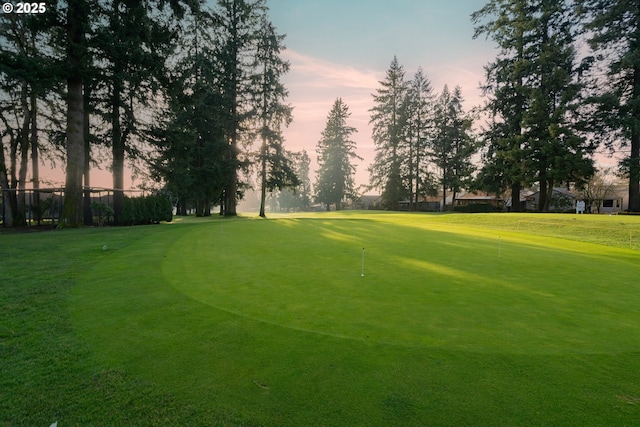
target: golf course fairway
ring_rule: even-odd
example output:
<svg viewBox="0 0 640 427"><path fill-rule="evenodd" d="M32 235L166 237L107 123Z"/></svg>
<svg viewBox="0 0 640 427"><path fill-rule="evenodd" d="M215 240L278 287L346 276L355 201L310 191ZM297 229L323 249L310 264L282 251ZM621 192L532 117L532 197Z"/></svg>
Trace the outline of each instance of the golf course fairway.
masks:
<svg viewBox="0 0 640 427"><path fill-rule="evenodd" d="M238 425L626 425L640 421L640 251L486 226L486 216L443 215L350 213L283 216L267 220L246 218L168 224L122 247L109 247L98 262L80 277L70 296L73 325L90 349L95 371L117 369L147 381L202 415L207 424Z"/></svg>

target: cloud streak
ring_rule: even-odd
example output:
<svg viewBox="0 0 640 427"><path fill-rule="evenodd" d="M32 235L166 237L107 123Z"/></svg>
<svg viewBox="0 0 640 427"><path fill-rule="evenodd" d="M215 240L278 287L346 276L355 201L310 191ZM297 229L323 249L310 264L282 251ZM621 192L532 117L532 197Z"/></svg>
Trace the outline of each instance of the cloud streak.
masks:
<svg viewBox="0 0 640 427"><path fill-rule="evenodd" d="M315 161L315 148L326 123L327 116L336 98L340 97L347 105L351 114L347 124L357 129L357 133L352 136L357 145L357 152L364 160L357 164L356 183L367 184L369 179L367 168L373 161L375 152L371 136L370 114L369 110L374 106L372 96L380 86L380 81L384 79L386 70L374 70L366 68L360 68L333 62L303 54L293 50L285 50L282 57L290 63L290 71L285 78L284 82L289 91L288 101L293 107L294 121L284 133L288 149L295 151L305 150ZM446 83L451 90L458 85L462 88L467 110L482 103L482 99L478 87L482 77L482 67L475 63L463 63L454 64L432 65L424 68L435 92L439 93ZM406 80L412 79L416 70L406 69ZM314 160L312 167L313 175L318 167Z"/></svg>
<svg viewBox="0 0 640 427"><path fill-rule="evenodd" d="M315 160L315 149L326 123L327 116L335 100L340 97L348 105L351 115L346 124L357 129L356 133L352 136L358 147L357 151L365 160L356 165L358 169L356 180L361 185L368 181L366 169L374 155L369 124L369 110L373 105L372 96L379 84L379 71L358 68L330 62L291 50L286 50L282 57L290 62L290 71L284 82L289 91L288 101L293 107L294 121L284 133L288 149L296 151L305 150ZM317 162L312 163L312 175L317 169Z"/></svg>

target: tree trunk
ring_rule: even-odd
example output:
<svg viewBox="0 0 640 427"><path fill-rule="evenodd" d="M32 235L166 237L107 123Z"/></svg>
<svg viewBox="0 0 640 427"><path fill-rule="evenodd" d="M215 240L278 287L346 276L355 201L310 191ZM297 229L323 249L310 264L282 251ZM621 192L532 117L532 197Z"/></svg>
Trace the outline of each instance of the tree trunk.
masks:
<svg viewBox="0 0 640 427"><path fill-rule="evenodd" d="M84 112L84 116L83 131L85 140L84 141L84 166L83 170L84 182L83 209L84 225L89 226L93 225L93 215L91 207L91 182L90 175L91 165L90 126L90 120L89 109L91 93L91 89L90 85L86 85L83 98Z"/></svg>
<svg viewBox="0 0 640 427"><path fill-rule="evenodd" d="M446 175L444 171L443 172L443 181L442 188L443 192L442 201L442 206L441 211L446 211L446 183L444 182L444 178Z"/></svg>
<svg viewBox="0 0 640 427"><path fill-rule="evenodd" d="M520 194L521 190L520 183L518 182L516 183L512 183L511 188L511 211L514 212L520 212L522 211L522 207L520 203Z"/></svg>
<svg viewBox="0 0 640 427"><path fill-rule="evenodd" d="M414 185L414 167L413 158L414 144L411 142L412 138L411 131L410 127L410 133L408 137L410 142L409 151L409 178L408 176L409 182L409 211L415 211L414 204L414 199L413 195Z"/></svg>
<svg viewBox="0 0 640 427"><path fill-rule="evenodd" d="M38 139L37 116L37 99L34 93L31 96L31 133L30 137L31 155L32 179L32 184L34 191L34 197L32 203L35 208L36 219L39 226L41 219L40 205L39 182L39 148Z"/></svg>
<svg viewBox="0 0 640 427"><path fill-rule="evenodd" d="M545 212L549 212L550 210L551 203L553 199L554 185L554 179L549 179L547 182L547 193L545 201L545 206L543 207L543 211Z"/></svg>
<svg viewBox="0 0 640 427"><path fill-rule="evenodd" d="M177 204L176 209L176 215L179 216L186 216L187 214L187 209L186 202L184 199L180 199Z"/></svg>
<svg viewBox="0 0 640 427"><path fill-rule="evenodd" d="M238 29L240 19L237 2L234 1L232 5L230 28L231 58L231 68L229 73L230 83L229 103L231 119L230 140L230 144L228 153L232 171L225 192L225 203L224 212L225 216L236 216L236 202L238 181L237 169L239 130L240 124L238 108L239 98L240 75L239 65L240 61L239 50L240 43Z"/></svg>
<svg viewBox="0 0 640 427"><path fill-rule="evenodd" d="M535 209L539 212L544 212L545 207L547 204L547 194L548 184L546 179L542 178L540 178L539 184L539 188L538 205Z"/></svg>
<svg viewBox="0 0 640 427"><path fill-rule="evenodd" d="M415 198L414 205L416 210L419 210L419 206L420 184L420 159L421 161L419 146L416 149L416 168L415 166L416 173L415 194ZM418 138L418 145L419 143L419 136Z"/></svg>
<svg viewBox="0 0 640 427"><path fill-rule="evenodd" d="M82 222L82 189L84 150L84 138L83 131L84 117L82 71L85 51L84 42L84 30L87 18L86 3L82 0L69 0L67 11L67 65L68 69L67 84L67 117L66 140L66 155L67 159L64 202L59 227L79 227Z"/></svg>
<svg viewBox="0 0 640 427"><path fill-rule="evenodd" d="M115 77L111 104L112 110L112 157L112 167L114 194L114 223L119 226L123 207L124 191L124 159L125 149L120 122L120 116L122 88L121 82Z"/></svg>
<svg viewBox="0 0 640 427"><path fill-rule="evenodd" d="M66 152L67 158L64 203L63 206L60 226L65 227L79 227L82 223L82 187L84 156L84 140L83 129L84 113L82 93L82 82L80 78L71 75L67 80L67 128L66 133L67 137Z"/></svg>
<svg viewBox="0 0 640 427"><path fill-rule="evenodd" d="M4 144L0 147L1 155L0 159L2 162L0 165L0 185L3 190L3 223L4 227L14 227L14 220L17 210L17 206L15 194L16 177L15 176L17 143L14 137L11 137L9 146L10 159L9 157L10 164L8 169L6 165L4 154Z"/></svg>
<svg viewBox="0 0 640 427"><path fill-rule="evenodd" d="M640 212L640 130L635 129L632 136L630 160L630 169L629 192L629 212Z"/></svg>
<svg viewBox="0 0 640 427"><path fill-rule="evenodd" d="M454 188L452 191L452 199L451 210L452 212L455 211L455 205L457 194L457 190Z"/></svg>
<svg viewBox="0 0 640 427"><path fill-rule="evenodd" d="M201 196L197 196L196 199L196 217L200 217L204 216L204 204Z"/></svg>
<svg viewBox="0 0 640 427"><path fill-rule="evenodd" d="M265 218L266 189L267 185L267 165L266 152L267 150L266 143L267 145L266 138L263 134L262 138L261 155L261 196L260 209L259 216Z"/></svg>
<svg viewBox="0 0 640 427"><path fill-rule="evenodd" d="M26 188L27 172L29 160L31 113L27 92L28 88L25 82L22 87L22 98L23 122L21 130L19 132L20 158L20 165L18 173L17 190L16 196L17 198L17 215L14 219L16 225L27 225L26 198Z"/></svg>
<svg viewBox="0 0 640 427"><path fill-rule="evenodd" d="M634 119L636 125L632 127L631 144L629 162L629 212L640 212L640 129L637 123L640 123L640 103L637 101L640 100L640 67L636 66L634 69L633 88L633 99L636 100L633 113Z"/></svg>
<svg viewBox="0 0 640 427"><path fill-rule="evenodd" d="M237 216L236 205L237 207L236 193L237 195L237 172L234 166L229 184L226 189L225 194L225 203L224 216Z"/></svg>
<svg viewBox="0 0 640 427"><path fill-rule="evenodd" d="M9 201L9 192L8 190L9 186L4 150L4 143L0 140L0 199L2 202L2 219L4 227L12 227L13 219L11 214L11 210L8 205Z"/></svg>

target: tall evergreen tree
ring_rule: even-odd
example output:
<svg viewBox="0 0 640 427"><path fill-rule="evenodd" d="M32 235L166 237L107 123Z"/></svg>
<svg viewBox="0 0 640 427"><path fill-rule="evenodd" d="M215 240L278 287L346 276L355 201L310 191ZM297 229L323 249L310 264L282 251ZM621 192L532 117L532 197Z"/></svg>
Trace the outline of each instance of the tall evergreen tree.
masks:
<svg viewBox="0 0 640 427"><path fill-rule="evenodd" d="M634 0L586 0L578 3L580 12L584 14L589 21L586 26L590 39L590 45L596 52L596 57L602 58L606 72L606 79L596 78L597 93L591 98L591 103L597 107L593 116L594 128L594 135L602 135L605 143L611 147L611 141L620 141L629 151L622 164L629 178L629 211L640 212L640 4Z"/></svg>
<svg viewBox="0 0 640 427"><path fill-rule="evenodd" d="M384 81L379 82L381 87L377 89L373 96L374 106L370 110L371 114L370 121L373 125L373 139L376 151L374 162L370 167L370 185L382 189L382 202L384 207L394 210L398 208L398 202L409 194L403 183L402 172L403 157L401 153L405 142L406 100L408 85L404 77L406 73L395 56L388 70Z"/></svg>
<svg viewBox="0 0 640 427"><path fill-rule="evenodd" d="M319 168L317 174L315 190L317 202L325 204L328 211L333 203L336 210L340 210L342 201L347 198L353 198L355 190L353 176L355 172L355 166L351 163L355 159L362 159L355 153L356 143L350 139L351 135L356 132L356 129L347 125L347 120L351 114L342 99L338 98L334 103L328 115L326 125L321 138L317 145L317 150Z"/></svg>
<svg viewBox="0 0 640 427"><path fill-rule="evenodd" d="M294 164L294 168L296 175L299 179L300 183L295 189L296 202L294 204L294 208L301 210L305 210L310 207L312 198L312 190L310 178L310 159L306 151L302 150L301 152L293 153Z"/></svg>
<svg viewBox="0 0 640 427"><path fill-rule="evenodd" d="M158 117L160 124L152 129L150 140L156 149L158 156L153 159L151 168L155 177L165 181L169 190L177 200L178 205L177 214L186 215L188 203L194 205L197 217L211 215L211 205L220 200L228 175L234 170L227 158L227 144L223 122L226 116L221 91L221 77L217 66L213 31L215 24L210 13L203 10L188 14L184 23L186 31L181 34L181 44L183 48L178 56L172 60L174 64L166 93L169 108Z"/></svg>
<svg viewBox="0 0 640 427"><path fill-rule="evenodd" d="M497 116L486 135L489 143L487 163L481 175L489 182L491 173L497 175L493 181L504 180L512 189L512 205L515 211L519 209L519 189L522 184L539 183L541 194L540 210L547 210L554 184L583 181L594 172L590 155L592 150L577 133L575 115L581 91L576 63L574 41L574 27L571 12L566 1L544 0L491 0L486 6L471 17L476 24L476 36L485 33L496 41L501 49L498 59L486 67L487 81L484 92L489 95L488 109Z"/></svg>
<svg viewBox="0 0 640 427"><path fill-rule="evenodd" d="M40 135L43 128L53 128L52 113L47 111L59 107L66 76L62 66L64 47L56 45L55 41L65 39L61 30L64 19L56 13L57 11L42 3L37 8L44 8L46 13L32 14L0 14L0 114L4 127L2 135L8 137L10 144L7 151L9 155L9 165L1 161L7 168L0 176L0 187L16 190L5 194L6 209L5 226L13 222L17 225L26 223L26 193L25 189L29 182L35 190L39 189L40 180L39 171L42 147L48 148ZM39 206L39 194L36 190L31 199L32 205ZM36 207L34 214L39 220L39 211ZM27 179L30 165L31 179ZM4 137L0 146L4 145Z"/></svg>
<svg viewBox="0 0 640 427"><path fill-rule="evenodd" d="M3 197L6 204L4 226L21 225L26 224L26 199L27 171L30 159L32 168L32 186L38 189L38 155L39 151L37 119L38 114L38 101L53 87L53 60L44 54L42 45L46 36L46 24L37 15L21 16L14 14L2 14L0 18L0 114L2 118L3 136L0 148L3 152L0 165L3 171L0 175L0 188L12 190L4 192ZM4 159L5 136L7 137L9 158L9 168Z"/></svg>
<svg viewBox="0 0 640 427"><path fill-rule="evenodd" d="M77 227L83 223L83 210L82 197L84 165L84 119L83 80L88 62L86 36L89 29L92 4L87 0L68 0L64 25L66 36L65 40L66 60L67 107L66 144L66 169L64 201L61 214L61 227Z"/></svg>
<svg viewBox="0 0 640 427"><path fill-rule="evenodd" d="M410 210L416 209L419 197L431 192L433 186L431 174L428 169L428 148L433 138L434 126L434 104L435 96L429 80L420 67L409 84L408 94L406 98L406 117L405 130L408 149L405 168L408 172L407 177L410 199Z"/></svg>
<svg viewBox="0 0 640 427"><path fill-rule="evenodd" d="M253 113L252 94L254 90L252 76L255 70L253 60L259 35L259 30L266 12L265 0L218 0L215 17L218 31L217 39L218 49L217 53L218 65L222 77L221 86L225 111L224 125L227 144L227 161L234 166L225 186L222 212L227 216L237 216L236 206L239 193L239 184L238 169L242 166L241 151L241 141L250 134L248 125Z"/></svg>
<svg viewBox="0 0 640 427"><path fill-rule="evenodd" d="M472 21L476 25L474 37L485 34L496 42L500 50L499 54L495 61L485 66L486 83L482 87L484 95L488 98L486 109L493 118L484 136L487 146L484 156L484 165L480 173L484 186L500 192L508 187L511 195L512 211L521 211L520 194L523 185L528 184L528 176L523 164L525 156L523 150L523 116L528 106L527 70L525 48L529 40L532 23L529 17L533 15L534 9L527 0L491 0L481 9L472 15Z"/></svg>
<svg viewBox="0 0 640 427"><path fill-rule="evenodd" d="M591 157L592 149L576 131L576 111L579 105L582 86L578 81L574 40L574 18L571 10L566 2L551 0L541 0L538 5L532 40L528 49L531 76L530 105L523 121L526 129L527 163L529 168L536 171L535 178L540 188L539 211L548 211L555 184L583 184L595 171Z"/></svg>
<svg viewBox="0 0 640 427"><path fill-rule="evenodd" d="M456 87L452 93L445 84L445 86L437 101L435 115L435 133L431 148L431 160L439 171L438 179L443 194L442 209L446 210L447 189L452 191L452 209L455 204L456 194L466 186L474 169L471 158L477 151L477 144L471 133L473 121L471 117L464 112L462 106L463 100L460 87Z"/></svg>
<svg viewBox="0 0 640 427"><path fill-rule="evenodd" d="M284 103L288 93L281 81L282 76L289 71L289 63L280 59L280 54L283 49L283 42L284 36L277 34L273 25L264 16L258 40L255 59L256 72L253 77L256 90L254 93L256 110L255 115L261 144L258 158L260 170L261 191L260 216L265 217L266 192L287 187L294 187L299 184L298 180L283 147L282 126L288 126L292 119L290 106Z"/></svg>

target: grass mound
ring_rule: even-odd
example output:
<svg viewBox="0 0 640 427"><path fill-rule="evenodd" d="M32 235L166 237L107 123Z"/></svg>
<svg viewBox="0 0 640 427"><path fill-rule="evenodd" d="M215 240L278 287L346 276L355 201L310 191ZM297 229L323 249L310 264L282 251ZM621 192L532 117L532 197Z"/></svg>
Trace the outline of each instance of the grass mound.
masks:
<svg viewBox="0 0 640 427"><path fill-rule="evenodd" d="M8 423L27 424L54 418L72 423L105 423L109 409L126 413L125 423L142 424L174 423L244 425L418 425L632 424L638 415L640 352L640 254L623 243L609 245L595 244L597 237L565 239L532 233L522 225L523 221L564 221L563 217L527 215L420 215L416 214L353 213L282 216L271 220L244 219L145 227L124 233L104 231L64 231L57 252L78 254L76 267L60 268L57 284L50 302L37 302L44 307L57 303L61 312L38 315L62 319L50 332L48 343L64 340L53 348L72 348L72 356L63 368L49 367L32 376L29 387L17 387L19 374L27 370L19 356L41 354L45 351L34 337L31 349L21 346L26 337L10 336L1 349L17 364L4 370L11 380L1 384L21 393L47 382L53 372L76 386L63 400L83 395L76 389L88 388L82 403L105 397L93 413L86 403L53 405L51 395L44 393L41 416L30 415L13 394L0 407ZM601 226L602 217L578 217L582 229ZM607 217L606 227L626 229L629 218ZM4 298L16 305L19 291L4 289ZM37 241L39 237L21 236L20 241ZM8 327L21 330L16 319ZM364 278L361 248L365 247ZM34 251L34 242L24 247Z"/></svg>

